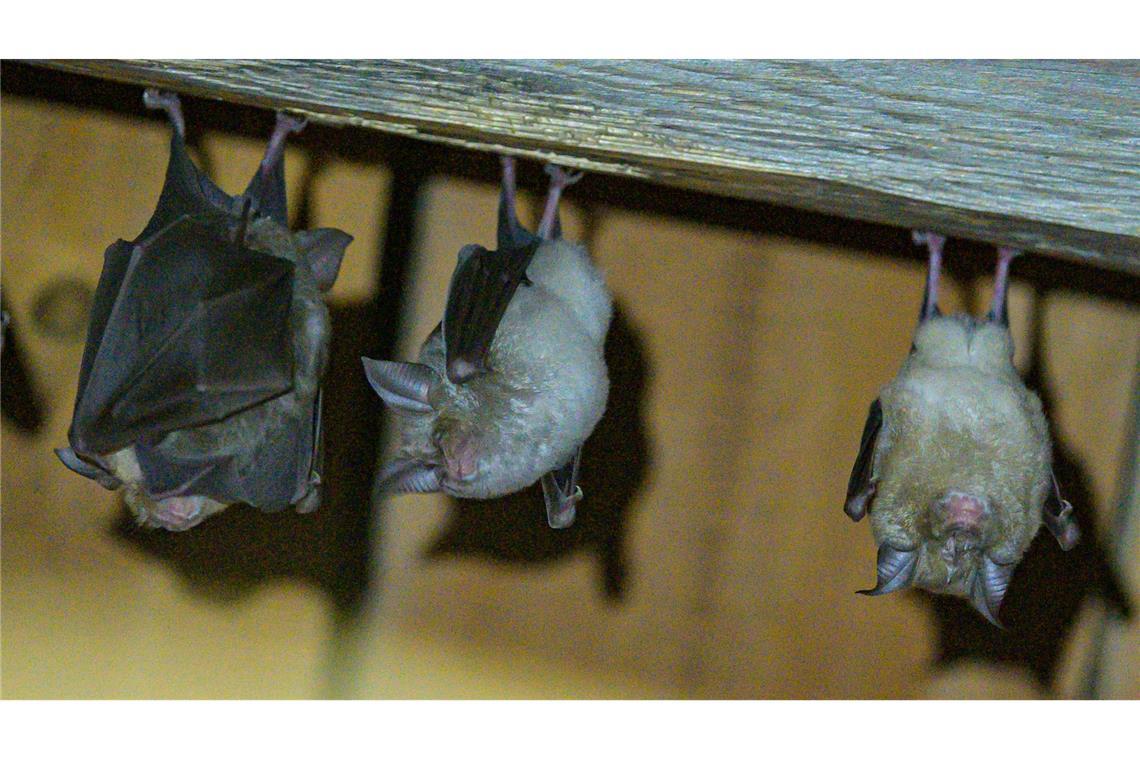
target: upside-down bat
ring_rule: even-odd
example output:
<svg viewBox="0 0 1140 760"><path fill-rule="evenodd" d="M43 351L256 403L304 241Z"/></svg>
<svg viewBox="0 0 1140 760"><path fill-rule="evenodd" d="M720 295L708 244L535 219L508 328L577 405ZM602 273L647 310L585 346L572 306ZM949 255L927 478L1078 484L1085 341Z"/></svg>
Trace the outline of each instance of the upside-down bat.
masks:
<svg viewBox="0 0 1140 760"><path fill-rule="evenodd" d="M1007 291L1010 262L1019 252L1008 248L999 249L993 304L983 322L966 315L942 316L936 302L944 237L930 233L915 233L915 240L929 248L929 268L923 304L911 351L898 374L872 403L848 487L844 511L856 522L869 512L878 550L876 587L859 593L879 596L911 585L966 598L989 622L1000 626L997 615L1016 565L1043 523L1065 551L1073 547L1080 536L1070 504L1062 499L1051 466L1051 442L1040 399L1023 384L1012 362L1014 345L1008 327Z"/></svg>
<svg viewBox="0 0 1140 760"><path fill-rule="evenodd" d="M581 447L603 414L608 394L608 376L602 350L612 313L612 298L585 248L562 239L557 204L564 188L579 178L550 165L551 184L537 235L522 227L515 212L515 170L512 158L504 158L498 220L497 251L470 244L461 249L451 281L443 320L420 347L419 364L362 359L369 382L387 405L397 412L402 434L399 452L380 472L380 489L392 492L444 492L457 497L487 499L515 492L541 479L550 527L561 528L572 524L582 492L577 483Z"/></svg>
<svg viewBox="0 0 1140 760"><path fill-rule="evenodd" d="M195 167L187 152L182 108L176 95L147 90L143 102L166 112L173 127L169 165L157 208L142 233L131 242L120 240L108 247L90 318L68 447L56 450L65 465L113 490L125 485L125 500L141 524L183 531L233 503L244 502L264 511L278 511L294 504L299 512L319 506L322 439L320 382L327 360L330 322L321 294L334 283L349 235L333 228L291 233L287 227L283 159L285 139L305 122L280 113L263 160L245 192L235 198L225 193Z"/></svg>

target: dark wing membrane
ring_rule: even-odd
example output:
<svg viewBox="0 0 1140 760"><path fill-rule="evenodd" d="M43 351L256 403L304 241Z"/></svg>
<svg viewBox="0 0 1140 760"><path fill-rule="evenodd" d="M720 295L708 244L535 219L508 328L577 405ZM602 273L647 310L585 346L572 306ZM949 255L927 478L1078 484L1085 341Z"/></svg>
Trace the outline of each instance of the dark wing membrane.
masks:
<svg viewBox="0 0 1140 760"><path fill-rule="evenodd" d="M319 507L322 488L322 475L324 467L323 404L323 389L319 389L317 395L314 407L311 430L311 454L308 461L307 476L306 482L300 485L299 492L294 495L294 502L298 503L297 511L302 512L312 512Z"/></svg>
<svg viewBox="0 0 1140 760"><path fill-rule="evenodd" d="M283 510L305 493L313 466L313 455L316 448L313 413L289 414L293 405L287 396L234 415L225 421L195 430L192 435L169 436L155 444L136 443L135 451L149 491L156 498L186 495L203 495L224 503L245 503L267 513Z"/></svg>
<svg viewBox="0 0 1140 760"><path fill-rule="evenodd" d="M84 363L86 371L69 438L79 453L108 453L142 439L153 441L172 430L210 423L288 391L292 387L293 353L289 322L294 272L290 262L229 243L214 213L209 219L183 219L154 237L135 246L124 272L119 249L112 268L103 276L121 282L100 332L92 324L92 334L100 333L97 345L88 345Z"/></svg>
<svg viewBox="0 0 1140 760"><path fill-rule="evenodd" d="M459 261L451 281L443 323L448 378L454 383L461 383L487 371L486 358L503 315L520 283L526 280L525 272L537 248L537 243L522 248L490 251L480 246L467 246L459 253Z"/></svg>
<svg viewBox="0 0 1140 760"><path fill-rule="evenodd" d="M270 217L283 227L288 227L287 213L286 188L284 174L284 160L271 161L271 165L267 170L265 160L261 164L242 196L251 199L253 210L260 215Z"/></svg>
<svg viewBox="0 0 1140 760"><path fill-rule="evenodd" d="M874 454L883 419L881 403L877 397L871 404L862 434L859 452L852 470L849 480L845 505L845 510L852 519L858 521L865 515L868 503L874 492L873 471Z"/></svg>
<svg viewBox="0 0 1140 760"><path fill-rule="evenodd" d="M236 215L240 209L235 199L224 192L199 170L189 157L183 138L175 131L171 141L171 152L163 188L154 213L135 243L150 238L183 217L219 212Z"/></svg>
<svg viewBox="0 0 1140 760"><path fill-rule="evenodd" d="M81 364L76 401L77 410L85 392L98 349L102 341L106 326L122 287L131 258L134 245L120 239L105 251L103 268L96 290L89 319L88 332Z"/></svg>

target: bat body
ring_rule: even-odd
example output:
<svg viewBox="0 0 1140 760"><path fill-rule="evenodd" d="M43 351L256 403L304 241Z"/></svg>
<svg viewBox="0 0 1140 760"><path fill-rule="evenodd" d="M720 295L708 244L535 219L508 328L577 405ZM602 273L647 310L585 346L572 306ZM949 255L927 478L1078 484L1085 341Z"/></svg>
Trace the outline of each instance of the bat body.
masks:
<svg viewBox="0 0 1140 760"><path fill-rule="evenodd" d="M146 105L166 110L174 126L166 181L153 217L136 241L118 241L107 250L89 325L68 447L56 452L68 467L113 489L124 487L126 501L141 524L183 531L233 503L244 502L264 511L278 511L292 505L309 512L319 504L321 455L320 382L327 360L330 323L320 292L331 287L350 236L336 229L290 232L286 225L283 156L285 138L304 124L281 114L258 172L243 195L231 198L200 173L187 154L181 108L176 96L147 91Z"/></svg>
<svg viewBox="0 0 1140 760"><path fill-rule="evenodd" d="M1024 385L1013 364L1013 343L1008 328L1006 294L1009 263L1017 252L1001 249L994 304L984 322L966 315L942 316L937 309L937 286L943 238L927 234L931 258L926 298L911 352L896 377L872 405L849 486L845 512L856 521L870 512L873 537L879 547L876 587L864 593L878 596L910 585L966 598L993 624L1014 569L1044 521L1065 550L1079 538L1069 503L1061 500L1051 469L1051 442L1040 399Z"/></svg>
<svg viewBox="0 0 1140 760"><path fill-rule="evenodd" d="M399 414L402 441L397 455L381 472L383 487L396 492L444 492L457 497L485 499L516 492L542 479L550 525L561 528L571 524L581 492L577 485L580 448L604 413L609 383L602 350L612 314L612 298L585 248L560 238L556 204L562 188L575 180L555 169L547 210L537 236L523 229L515 216L513 162L505 159L497 252L469 245L460 252L443 321L422 345L418 364L364 360L367 378L385 402Z"/></svg>

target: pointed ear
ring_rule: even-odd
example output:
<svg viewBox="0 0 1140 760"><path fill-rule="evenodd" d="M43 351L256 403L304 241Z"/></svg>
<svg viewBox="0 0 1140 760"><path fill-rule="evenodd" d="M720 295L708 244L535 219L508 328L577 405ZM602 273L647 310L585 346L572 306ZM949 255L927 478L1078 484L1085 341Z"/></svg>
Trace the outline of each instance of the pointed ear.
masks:
<svg viewBox="0 0 1140 760"><path fill-rule="evenodd" d="M997 616L1001 605L1010 583L1015 566L1015 564L998 564L988 556L983 556L981 568L975 577L970 596L971 603L987 620L996 626L1004 629Z"/></svg>
<svg viewBox="0 0 1140 760"><path fill-rule="evenodd" d="M335 283L346 247L354 240L352 236L340 230L332 228L320 228L313 230L306 230L295 233L294 239L304 255L321 291L328 291Z"/></svg>
<svg viewBox="0 0 1140 760"><path fill-rule="evenodd" d="M377 360L361 357L367 379L372 387L385 403L398 411L425 413L433 411L429 401L429 393L442 379L431 367L423 364Z"/></svg>
<svg viewBox="0 0 1140 760"><path fill-rule="evenodd" d="M88 478L93 479L109 490L116 490L123 484L116 477L97 466L87 462L79 457L71 447L54 449L56 454L63 464L73 471Z"/></svg>
<svg viewBox="0 0 1140 760"><path fill-rule="evenodd" d="M877 558L877 585L872 589L858 591L859 594L874 596L886 594L907 587L912 583L917 566L918 556L917 550L901 550L884 543L879 548Z"/></svg>
<svg viewBox="0 0 1140 760"><path fill-rule="evenodd" d="M397 458L386 463L377 475L377 487L380 493L433 493L440 491L441 483L438 468L420 461L401 458Z"/></svg>

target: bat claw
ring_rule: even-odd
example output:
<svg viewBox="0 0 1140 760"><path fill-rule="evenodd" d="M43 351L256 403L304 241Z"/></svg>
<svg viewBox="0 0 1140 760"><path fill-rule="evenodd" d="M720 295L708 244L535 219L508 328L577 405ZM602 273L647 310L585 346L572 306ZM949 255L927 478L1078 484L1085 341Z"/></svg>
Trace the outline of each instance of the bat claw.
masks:
<svg viewBox="0 0 1140 760"><path fill-rule="evenodd" d="M308 120L304 117L294 115L279 111L277 112L275 130L288 134L295 134L300 132L307 126Z"/></svg>
<svg viewBox="0 0 1140 760"><path fill-rule="evenodd" d="M917 245L923 245L929 248L937 248L940 252L946 241L946 236L934 232L915 230L912 233L912 241Z"/></svg>
<svg viewBox="0 0 1140 760"><path fill-rule="evenodd" d="M144 91L143 100L146 107L153 110L163 110L166 114L180 137L185 137L185 124L181 108L179 96L175 93L163 91L157 88L149 88Z"/></svg>
<svg viewBox="0 0 1140 760"><path fill-rule="evenodd" d="M574 491L568 498L560 499L557 505L549 505L547 512L548 524L553 529L563 529L569 527L574 523L576 516L576 504L583 499L583 493L581 487L575 487Z"/></svg>
<svg viewBox="0 0 1140 760"><path fill-rule="evenodd" d="M545 173L550 176L552 185L557 185L559 189L563 189L577 183L585 174L581 171L569 171L555 164L547 164L544 168Z"/></svg>

